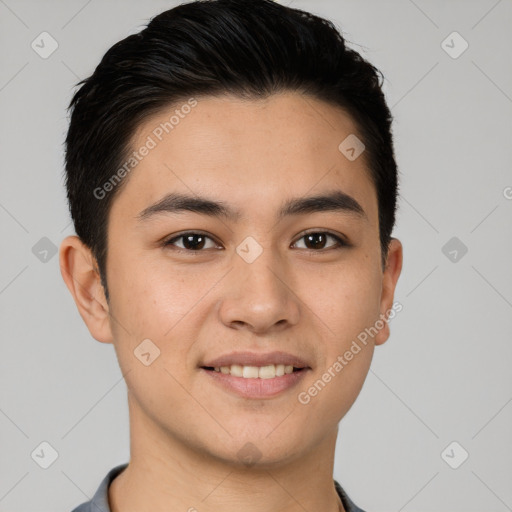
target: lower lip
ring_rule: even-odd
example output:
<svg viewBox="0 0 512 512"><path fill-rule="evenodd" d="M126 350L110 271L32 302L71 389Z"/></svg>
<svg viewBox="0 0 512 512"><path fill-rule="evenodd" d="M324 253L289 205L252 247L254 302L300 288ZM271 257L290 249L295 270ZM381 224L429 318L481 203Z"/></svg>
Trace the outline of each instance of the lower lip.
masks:
<svg viewBox="0 0 512 512"><path fill-rule="evenodd" d="M269 379L251 378L238 377L222 373L201 368L214 382L226 390L232 392L241 397L257 399L270 398L274 397L281 393L294 387L303 379L308 369L305 369Z"/></svg>

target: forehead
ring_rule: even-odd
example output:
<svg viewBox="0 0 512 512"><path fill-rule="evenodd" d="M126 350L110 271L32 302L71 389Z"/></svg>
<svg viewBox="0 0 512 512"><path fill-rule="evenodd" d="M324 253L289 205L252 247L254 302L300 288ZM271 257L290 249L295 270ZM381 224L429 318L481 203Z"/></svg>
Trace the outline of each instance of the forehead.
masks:
<svg viewBox="0 0 512 512"><path fill-rule="evenodd" d="M164 109L140 125L132 141L132 148L138 159L112 208L132 216L135 209L138 213L170 192L178 192L223 200L242 213L247 208L256 208L259 214L282 206L284 198L304 196L337 189L356 198L370 219L376 218L376 194L369 173L364 153L352 162L340 150L340 144L348 137L357 136L357 128L351 117L340 108L308 96L290 92L270 96L265 99L242 99L234 96L208 97L184 100Z"/></svg>

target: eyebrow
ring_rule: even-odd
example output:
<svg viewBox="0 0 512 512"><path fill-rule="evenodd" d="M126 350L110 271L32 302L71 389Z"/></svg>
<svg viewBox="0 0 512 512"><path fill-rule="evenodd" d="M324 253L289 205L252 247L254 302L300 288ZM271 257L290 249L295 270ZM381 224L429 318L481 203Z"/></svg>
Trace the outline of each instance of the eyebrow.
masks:
<svg viewBox="0 0 512 512"><path fill-rule="evenodd" d="M136 216L141 222L163 213L180 213L186 211L192 212L213 217L221 217L234 222L238 221L242 216L240 211L231 207L226 203L199 196L193 196L181 193L169 193L156 203L146 208ZM352 215L359 218L368 219L366 213L360 204L350 195L338 190L324 194L287 200L278 213L278 221L288 216L310 214L318 212L338 212Z"/></svg>

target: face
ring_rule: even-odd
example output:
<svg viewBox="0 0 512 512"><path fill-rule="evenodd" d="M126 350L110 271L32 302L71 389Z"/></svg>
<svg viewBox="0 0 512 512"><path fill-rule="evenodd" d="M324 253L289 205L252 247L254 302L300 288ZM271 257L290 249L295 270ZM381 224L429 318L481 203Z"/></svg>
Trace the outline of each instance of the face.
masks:
<svg viewBox="0 0 512 512"><path fill-rule="evenodd" d="M292 460L326 442L334 443L338 423L355 401L370 367L374 346L387 340L387 326L362 343L364 329L384 323L381 318L392 308L394 289L401 266L400 242L393 240L387 271L382 271L376 193L363 155L351 161L338 149L341 142L358 130L344 111L327 103L291 92L251 101L231 97L198 99L192 108L173 107L144 122L133 141L134 151L145 145L152 147L133 169L113 203L109 218L107 272L110 317L109 326L92 334L102 341L112 341L128 388L132 424L150 427L168 440L223 461L238 461L249 458L261 464ZM161 126L179 109L179 120L168 133ZM190 198L177 202L177 194Z"/></svg>

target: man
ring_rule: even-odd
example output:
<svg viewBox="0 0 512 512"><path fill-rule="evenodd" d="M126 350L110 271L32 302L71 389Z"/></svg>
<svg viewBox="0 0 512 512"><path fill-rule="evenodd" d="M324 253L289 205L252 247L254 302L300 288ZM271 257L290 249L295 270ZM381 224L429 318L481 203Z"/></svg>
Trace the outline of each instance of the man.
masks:
<svg viewBox="0 0 512 512"><path fill-rule="evenodd" d="M61 273L93 338L113 345L127 385L130 420L130 462L113 468L105 477L92 500L76 508L74 512L211 511L360 511L332 475L338 424L357 398L370 366L374 348L389 338L388 318L395 313L394 291L402 266L402 244L391 235L395 220L397 177L391 131L391 117L380 86L377 70L347 46L331 22L268 0L216 0L184 4L156 16L143 31L115 44L71 100L72 115L66 142L66 185L76 235L65 238L60 249Z"/></svg>

